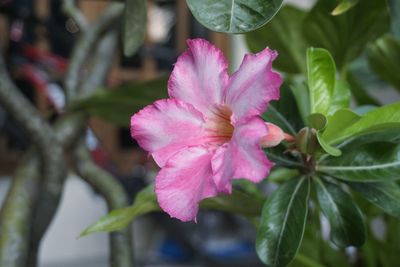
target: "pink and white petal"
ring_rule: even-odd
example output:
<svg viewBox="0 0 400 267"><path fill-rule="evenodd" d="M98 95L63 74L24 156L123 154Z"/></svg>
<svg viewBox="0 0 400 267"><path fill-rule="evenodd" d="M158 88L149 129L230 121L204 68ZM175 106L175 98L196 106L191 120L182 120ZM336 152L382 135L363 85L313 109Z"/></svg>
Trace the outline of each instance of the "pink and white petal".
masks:
<svg viewBox="0 0 400 267"><path fill-rule="evenodd" d="M172 217L176 218L182 221L188 221L195 220L198 210L199 202L203 199L215 196L219 193L212 178L212 171L211 164L212 152L208 151L206 147L190 147L174 155L160 171L156 178L155 186L155 190L160 207Z"/></svg>
<svg viewBox="0 0 400 267"><path fill-rule="evenodd" d="M180 56L176 62L168 83L168 88L169 96L192 104L197 109L205 114L209 114L209 108L216 104L222 104L224 93L229 77L227 70L228 65L222 51L204 39L194 39L187 41L189 49Z"/></svg>
<svg viewBox="0 0 400 267"><path fill-rule="evenodd" d="M272 63L278 53L266 47L262 52L255 54L246 54L242 63L238 70L230 77L226 92L226 103L232 110L234 115L233 119L237 121L244 117L247 117L262 114L267 108L269 101L279 99L280 94L279 89L282 83L280 75L272 70Z"/></svg>
<svg viewBox="0 0 400 267"><path fill-rule="evenodd" d="M238 179L243 178L251 181L257 183L263 180L268 174L273 165L273 163L268 160L260 145L261 138L269 133L265 124L264 121L257 117L252 117L251 119L239 122L235 127L235 130L232 138L226 147L220 147L215 154L212 160L212 166L214 174L214 180L219 191L230 190L230 184L232 179Z"/></svg>
<svg viewBox="0 0 400 267"><path fill-rule="evenodd" d="M183 148L189 146L198 145L203 142L204 131L203 126L204 121L202 113L198 111L191 105L176 99L164 99L159 100L143 109L131 117L131 136L136 139L140 146L151 154L158 165L162 168L168 159Z"/></svg>

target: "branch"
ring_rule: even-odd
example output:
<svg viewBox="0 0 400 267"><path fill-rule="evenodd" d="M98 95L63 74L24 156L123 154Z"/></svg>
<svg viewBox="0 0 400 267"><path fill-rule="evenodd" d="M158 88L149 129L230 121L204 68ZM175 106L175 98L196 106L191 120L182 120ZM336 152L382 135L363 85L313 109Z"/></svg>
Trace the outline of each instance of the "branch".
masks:
<svg viewBox="0 0 400 267"><path fill-rule="evenodd" d="M73 99L77 94L77 91L79 87L80 74L81 70L85 63L87 59L91 54L93 47L96 42L101 36L105 29L106 29L120 18L123 11L124 5L118 3L114 3L107 9L87 31L85 31L74 48L68 69L66 75L64 83L66 91L68 103L72 103Z"/></svg>
<svg viewBox="0 0 400 267"><path fill-rule="evenodd" d="M35 157L35 153L31 149L26 158L22 163L14 178L6 200L3 204L2 211L0 215L0 266L15 267L27 266L32 267L36 265L36 251L39 245L40 240L52 218L57 207L65 176L56 179L43 191L39 194L49 194L54 198L50 202L53 206L47 211L43 205L38 209L35 218L43 216L44 220L37 219L33 222L32 214L33 208L26 208L33 206L37 202L36 197L41 188L41 184L39 164ZM65 147L69 147L78 137L86 127L87 115L82 112L77 113L68 114L59 119L55 126L56 139ZM98 85L92 80L85 86L85 95L92 93ZM103 66L94 68L97 77L104 77L107 71L107 67ZM20 115L23 110L22 116L23 120L29 121L24 115L36 114L34 108L30 113L23 109L16 114ZM26 229L36 225L41 221L44 224L39 228L35 228L32 234ZM29 120L37 128L41 129L45 132L51 127L45 126L38 126L33 120ZM28 256L28 244L31 235L31 254ZM104 13L117 15L115 5L111 11ZM109 46L110 55L115 48L115 40L113 45ZM109 67L111 60L100 63ZM25 108L30 105L29 103L18 105ZM14 255L18 255L18 260L13 261ZM54 187L51 185L57 181L60 183ZM41 144L45 143L46 138L42 138ZM4 76L5 71L1 70L0 75ZM97 59L96 64L99 64L100 59ZM57 165L45 164L51 167ZM30 265L26 262L29 257ZM75 70L79 73L79 68ZM49 146L49 141L45 146ZM102 24L105 22L96 22ZM102 68L103 74L100 73ZM47 197L48 200L52 199Z"/></svg>
<svg viewBox="0 0 400 267"><path fill-rule="evenodd" d="M78 175L84 179L88 183L101 195L105 198L109 210L125 207L129 205L128 199L126 193L118 181L110 174L96 165L92 160L89 152L84 145L84 142L80 142L75 151L75 164ZM116 267L129 267L133 266L133 251L131 235L131 228L128 227L124 229L116 232L110 233L110 242L111 266Z"/></svg>
<svg viewBox="0 0 400 267"><path fill-rule="evenodd" d="M76 6L75 0L64 0L62 8L65 14L71 17L77 24L82 31L86 31L88 27L88 23L86 19L79 9Z"/></svg>

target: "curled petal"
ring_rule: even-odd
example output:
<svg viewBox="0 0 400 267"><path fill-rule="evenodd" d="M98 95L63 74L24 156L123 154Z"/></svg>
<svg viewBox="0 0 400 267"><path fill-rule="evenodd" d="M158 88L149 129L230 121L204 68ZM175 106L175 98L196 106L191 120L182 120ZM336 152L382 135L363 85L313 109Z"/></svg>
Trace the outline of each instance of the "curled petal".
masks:
<svg viewBox="0 0 400 267"><path fill-rule="evenodd" d="M217 190L212 177L211 161L212 153L203 147L191 147L176 154L168 160L167 164L162 169L156 177L155 189L159 206L172 217L185 221L189 221L194 220L198 211L199 202L205 198L212 197L217 195Z"/></svg>
<svg viewBox="0 0 400 267"><path fill-rule="evenodd" d="M262 114L266 109L269 101L279 99L279 88L282 84L282 80L279 74L272 71L272 62L276 57L278 53L267 48L261 52L256 54L247 54L244 58L242 63L238 70L232 75L229 81L226 92L226 104L232 109L235 120L239 120L243 118Z"/></svg>
<svg viewBox="0 0 400 267"><path fill-rule="evenodd" d="M189 49L179 57L175 65L172 73L168 82L169 97L182 100L193 105L193 106L204 114L208 114L210 108L215 104L221 104L223 100L224 91L228 80L227 63L222 52L207 41L202 39L187 40Z"/></svg>
<svg viewBox="0 0 400 267"><path fill-rule="evenodd" d="M131 136L136 139L140 146L151 154L156 162L160 167L164 166L168 159L183 148L203 143L202 139L204 134L203 125L203 115L191 105L176 99L167 99L157 101L152 105L146 107L131 117Z"/></svg>
<svg viewBox="0 0 400 267"><path fill-rule="evenodd" d="M266 124L268 128L268 134L261 139L261 146L266 148L268 147L272 147L276 146L281 143L281 141L285 139L285 135L282 129L274 124L270 123L266 123Z"/></svg>
<svg viewBox="0 0 400 267"><path fill-rule="evenodd" d="M219 147L212 160L212 166L214 174L214 180L219 191L230 192L231 190L231 180L243 178L256 183L264 179L268 174L273 165L266 157L260 146L260 141L262 137L267 135L268 131L264 121L257 117L254 117L248 120L240 122L235 126L235 130L232 138L230 142L224 146Z"/></svg>

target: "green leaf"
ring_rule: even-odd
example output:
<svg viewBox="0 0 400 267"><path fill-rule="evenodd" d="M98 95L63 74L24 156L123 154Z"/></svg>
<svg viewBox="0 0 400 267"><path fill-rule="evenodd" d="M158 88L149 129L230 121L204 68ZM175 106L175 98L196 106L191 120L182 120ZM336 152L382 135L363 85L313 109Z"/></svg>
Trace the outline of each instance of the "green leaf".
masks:
<svg viewBox="0 0 400 267"><path fill-rule="evenodd" d="M350 195L341 189L340 186L324 181L317 177L315 177L315 181L317 196L319 204L323 213L327 218L331 227L330 237L333 243L339 247L356 246L360 246L365 242L366 236L366 228L362 214L358 207L354 202Z"/></svg>
<svg viewBox="0 0 400 267"><path fill-rule="evenodd" d="M336 6L334 10L333 10L331 14L334 16L340 15L346 12L353 7L360 1L358 0L341 0L340 4Z"/></svg>
<svg viewBox="0 0 400 267"><path fill-rule="evenodd" d="M186 0L187 3L194 17L203 25L213 31L231 33L245 33L257 29L272 19L279 10L282 4L283 0L218 0L220 1L212 0Z"/></svg>
<svg viewBox="0 0 400 267"><path fill-rule="evenodd" d="M160 78L154 80L127 85L117 88L104 90L100 90L91 97L74 104L73 109L85 110L91 115L100 117L121 126L129 126L130 122L130 117L137 111L159 99L168 97L167 92L167 78Z"/></svg>
<svg viewBox="0 0 400 267"><path fill-rule="evenodd" d="M359 120L360 120L361 116L348 109L341 109L337 111L333 114L334 115L328 117L328 124L325 130L322 135L323 139L328 143L329 143L337 137L337 134L349 127Z"/></svg>
<svg viewBox="0 0 400 267"><path fill-rule="evenodd" d="M289 86L285 83L281 86L280 93L280 97L279 101L272 101L267 110L263 115L263 119L276 125L280 127L283 131L292 135L295 135L299 129L303 127L304 125L299 115L299 110L296 101L292 92Z"/></svg>
<svg viewBox="0 0 400 267"><path fill-rule="evenodd" d="M337 156L341 156L342 153L341 150L328 144L321 135L319 131L317 134L317 138L319 143L324 151L328 153L330 155L337 157Z"/></svg>
<svg viewBox="0 0 400 267"><path fill-rule="evenodd" d="M368 60L369 64L372 69L380 78L389 83L395 87L400 91L400 41L396 40L393 36L387 34L368 46Z"/></svg>
<svg viewBox="0 0 400 267"><path fill-rule="evenodd" d="M349 138L362 135L373 132L381 131L387 129L400 129L400 102L380 107L373 110L363 115L360 119L356 121L352 124L341 124L348 126L336 131L336 133L328 135L326 134L323 135L324 139L330 144L336 144L341 142ZM352 120L355 120L357 117L352 115ZM346 119L347 123L349 121Z"/></svg>
<svg viewBox="0 0 400 267"><path fill-rule="evenodd" d="M295 256L299 248L304 232L307 217L310 186L309 178L303 177L298 179L293 179L279 187L266 202L263 208L260 224L257 235L256 246L258 256L267 266L274 267L285 266L291 262Z"/></svg>
<svg viewBox="0 0 400 267"><path fill-rule="evenodd" d="M357 78L355 74L352 72L348 72L347 75L347 82L349 83L351 92L354 98L358 105L369 105L378 106L380 105L378 101L368 93L368 91L363 86Z"/></svg>
<svg viewBox="0 0 400 267"><path fill-rule="evenodd" d="M310 107L311 113L320 113L324 115L327 115L333 101L333 95L335 86L335 82L336 70L335 64L330 54L327 50L319 48L309 48L307 51L307 66L308 82L310 103Z"/></svg>
<svg viewBox="0 0 400 267"><path fill-rule="evenodd" d="M340 148L343 156L335 158L330 157L317 164L316 170L342 180L358 182L383 182L400 179L400 131L396 129L397 130L383 131L356 138L351 141L343 143Z"/></svg>
<svg viewBox="0 0 400 267"><path fill-rule="evenodd" d="M303 122L307 122L307 118L310 113L310 105L309 94L309 90L306 84L302 83L301 84L297 84L292 86L291 89L292 92L296 101L300 113L301 119L302 117ZM304 123L303 124L304 127Z"/></svg>
<svg viewBox="0 0 400 267"><path fill-rule="evenodd" d="M308 116L307 119L309 126L319 131L324 129L326 127L327 121L326 117L323 114L319 113L313 113Z"/></svg>
<svg viewBox="0 0 400 267"><path fill-rule="evenodd" d="M126 0L126 4L125 8L124 19L123 36L124 52L125 56L132 56L138 49L142 45L144 41L146 30L147 19L146 0Z"/></svg>
<svg viewBox="0 0 400 267"><path fill-rule="evenodd" d="M137 196L132 206L114 210L96 222L91 225L80 234L80 237L88 235L97 232L109 232L116 231L122 229L126 227L136 218L144 214L155 211L159 211L159 207L155 197L154 191L154 187L151 185L142 190Z"/></svg>
<svg viewBox="0 0 400 267"><path fill-rule="evenodd" d="M373 204L377 206L387 213L393 216L400 218L400 189L399 185L393 182L385 182L379 183L375 182L369 183L365 183L349 182L350 187L362 195L366 199Z"/></svg>
<svg viewBox="0 0 400 267"><path fill-rule="evenodd" d="M337 111L341 109L350 108L351 94L349 85L345 82L341 80L336 80L335 85L333 96L333 101L332 103L329 111L329 115L333 114Z"/></svg>
<svg viewBox="0 0 400 267"><path fill-rule="evenodd" d="M274 67L279 70L290 73L305 73L306 64L305 63L304 52L307 47L301 33L301 23L306 13L302 10L290 5L285 5L279 12L270 22L261 28L245 35L247 44L250 50L255 53L260 51L268 46L275 50L279 51L279 55L273 63Z"/></svg>
<svg viewBox="0 0 400 267"><path fill-rule="evenodd" d="M339 16L331 16L330 13L337 5L339 1L318 1L308 14L303 23L303 32L310 45L327 49L332 55L339 69L359 56L364 50L368 42L373 41L389 30L390 24L390 18L386 1L378 0L365 0L359 2L356 8L352 8L345 13Z"/></svg>
<svg viewBox="0 0 400 267"><path fill-rule="evenodd" d="M85 230L81 234L80 236L85 236L95 232L108 232L120 230L126 227L138 217L147 213L161 210L159 207L154 190L154 185L151 184L138 193L133 204L129 207L113 210L110 213L91 225ZM242 215L246 217L257 217L261 212L264 199L256 193L245 192L240 190L234 189L231 195L222 195L212 198L206 199L200 203L200 208L228 212Z"/></svg>

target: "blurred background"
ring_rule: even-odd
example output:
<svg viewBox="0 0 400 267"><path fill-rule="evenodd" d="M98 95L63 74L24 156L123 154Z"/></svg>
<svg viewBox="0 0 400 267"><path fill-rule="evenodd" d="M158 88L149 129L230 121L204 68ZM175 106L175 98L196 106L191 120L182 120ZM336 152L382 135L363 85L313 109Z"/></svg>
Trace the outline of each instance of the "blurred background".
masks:
<svg viewBox="0 0 400 267"><path fill-rule="evenodd" d="M13 80L46 119L53 121L64 111L65 95L60 83L66 70L73 45L81 31L73 20L62 14L61 0L0 0L0 48L5 55ZM134 248L139 266L261 266L255 254L254 245L254 227L239 217L218 212L201 212L197 224L190 223L182 224L163 214L153 214L140 218L133 224ZM107 78L107 87L112 88L123 86L132 82L143 81L168 76L178 55L186 49L185 40L189 38L206 38L219 47L230 60L233 71L237 68L248 49L242 35L229 36L207 30L194 19L183 0L148 0L148 23L145 43L133 57L125 57L121 51L113 59L111 72ZM71 174L67 180L61 205L44 239L40 253L40 267L99 267L108 266L108 234L95 234L78 239L79 232L108 212L104 200L82 180ZM135 194L153 179L157 171L156 166L131 138L127 127L121 127L93 116L89 123L91 130L86 133L86 142L96 163L116 176L124 187L131 200ZM9 187L11 176L21 158L31 143L30 138L0 106L0 204L4 198ZM109 1L97 0L80 0L76 2L89 22L95 20L107 6ZM384 104L399 98L392 90L380 90L375 93ZM284 1L306 9L313 4L312 0Z"/></svg>

